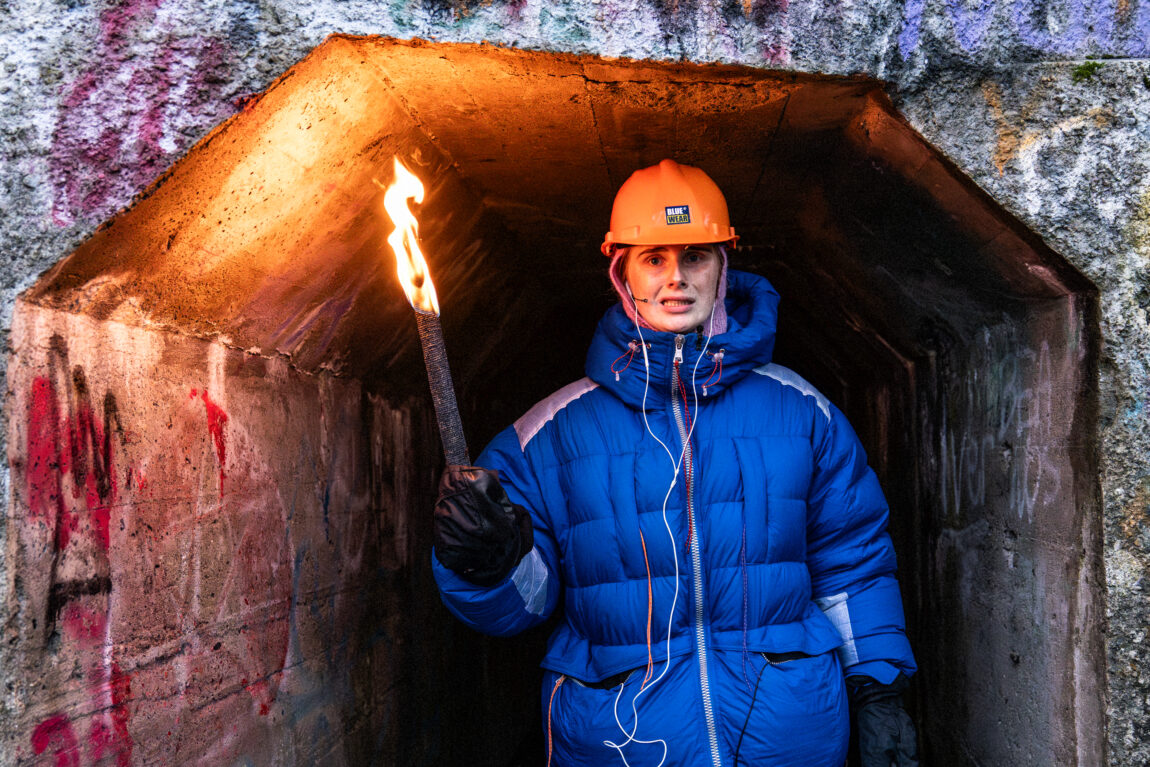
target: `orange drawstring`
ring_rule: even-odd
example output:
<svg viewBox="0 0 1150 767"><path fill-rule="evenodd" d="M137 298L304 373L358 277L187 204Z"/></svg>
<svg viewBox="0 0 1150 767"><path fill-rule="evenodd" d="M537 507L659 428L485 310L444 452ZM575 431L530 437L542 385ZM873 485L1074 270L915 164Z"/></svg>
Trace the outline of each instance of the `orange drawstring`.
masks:
<svg viewBox="0 0 1150 767"><path fill-rule="evenodd" d="M639 690L642 690L649 681L653 675L653 658L651 636L653 605L653 594L652 581L647 549L645 543L645 538L641 530L639 532L644 555L647 575L648 593L648 602L646 632L646 637L648 660L646 672Z"/></svg>
<svg viewBox="0 0 1150 767"><path fill-rule="evenodd" d="M550 767L552 755L552 746L553 748L552 737L551 712L554 698L559 687L566 679L565 675L561 675L557 680L551 692L548 708L547 726L548 744L548 750L547 767Z"/></svg>

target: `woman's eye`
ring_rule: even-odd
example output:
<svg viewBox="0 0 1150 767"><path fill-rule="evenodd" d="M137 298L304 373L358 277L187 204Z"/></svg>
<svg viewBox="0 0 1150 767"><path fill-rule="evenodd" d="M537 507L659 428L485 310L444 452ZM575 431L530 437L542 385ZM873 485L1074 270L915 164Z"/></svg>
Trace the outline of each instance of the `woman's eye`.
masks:
<svg viewBox="0 0 1150 767"><path fill-rule="evenodd" d="M663 258L660 256L652 256L647 258L647 262L650 266L657 267L663 265Z"/></svg>

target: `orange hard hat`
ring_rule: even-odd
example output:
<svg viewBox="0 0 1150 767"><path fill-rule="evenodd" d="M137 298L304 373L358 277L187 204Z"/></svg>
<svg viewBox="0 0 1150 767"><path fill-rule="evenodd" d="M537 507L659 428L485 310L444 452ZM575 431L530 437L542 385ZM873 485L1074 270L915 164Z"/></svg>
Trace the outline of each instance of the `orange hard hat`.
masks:
<svg viewBox="0 0 1150 767"><path fill-rule="evenodd" d="M615 198L611 214L610 227L601 246L604 255L612 256L616 247L622 245L674 245L728 243L733 245L739 239L730 225L728 209L724 196L713 180L701 169L664 159L659 164L635 171L620 188Z"/></svg>

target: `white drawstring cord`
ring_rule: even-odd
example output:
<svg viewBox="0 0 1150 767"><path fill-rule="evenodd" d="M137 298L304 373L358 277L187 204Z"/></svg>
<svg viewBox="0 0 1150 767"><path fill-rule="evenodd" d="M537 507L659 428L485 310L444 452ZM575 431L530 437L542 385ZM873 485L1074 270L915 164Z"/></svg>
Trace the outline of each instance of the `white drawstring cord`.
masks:
<svg viewBox="0 0 1150 767"><path fill-rule="evenodd" d="M643 354L645 373L645 380L641 411L646 430L665 451L672 463L673 475L662 503L662 518L670 540L675 570L675 588L667 625L666 640L666 654L662 671L645 686L641 685L639 691L630 699L634 720L633 729L629 733L620 720L618 714L618 703L626 686L626 681L621 685L614 702L613 713L617 725L626 738L621 744L606 739L603 744L616 749L625 767L631 767L622 749L630 743L649 744L662 743L663 755L656 767L662 767L670 750L665 739L642 740L636 737L639 724L637 702L640 696L663 678L669 670L671 634L679 590L679 566L677 552L677 542L667 517L667 504L675 486L692 435L698 420L698 394L696 388L697 369L711 342L715 304L713 304L709 321L707 339L693 366L691 384L695 410L695 418L691 420L691 425L677 461L666 444L655 435L649 424L646 413L646 402L649 389L650 369L646 343L637 319L639 312L632 296L634 312L632 317Z"/></svg>
<svg viewBox="0 0 1150 767"><path fill-rule="evenodd" d="M631 742L646 744L662 743L663 747L663 757L660 761L658 767L662 767L668 752L668 745L664 739L644 740L636 738L639 722L637 708L637 702L640 696L663 678L669 669L671 629L679 591L679 568L676 539L667 518L667 504L678 477L682 456L677 463L669 448L652 430L647 419L646 408L650 379L650 365L646 342L637 319L638 315L637 307L632 296L633 306L632 319L639 338L644 361L645 379L641 410L643 420L646 430L665 451L672 463L673 475L662 505L662 517L671 543L675 572L675 589L668 621L666 637L666 657L662 671L645 686L641 686L638 692L632 697L631 704L634 722L630 733L618 717L618 704L626 685L622 684L616 696L613 712L616 723L626 739L621 744L608 740L603 741L604 745L615 748L625 767L631 767L622 749Z"/></svg>

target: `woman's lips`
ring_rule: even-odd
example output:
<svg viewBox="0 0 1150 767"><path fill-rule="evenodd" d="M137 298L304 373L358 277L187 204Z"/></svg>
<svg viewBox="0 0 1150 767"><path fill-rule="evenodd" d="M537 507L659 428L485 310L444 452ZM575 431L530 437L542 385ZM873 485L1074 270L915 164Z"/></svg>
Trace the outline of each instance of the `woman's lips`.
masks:
<svg viewBox="0 0 1150 767"><path fill-rule="evenodd" d="M682 298L669 298L660 300L660 305L666 310L671 312L686 311L692 308L695 302L694 299Z"/></svg>

